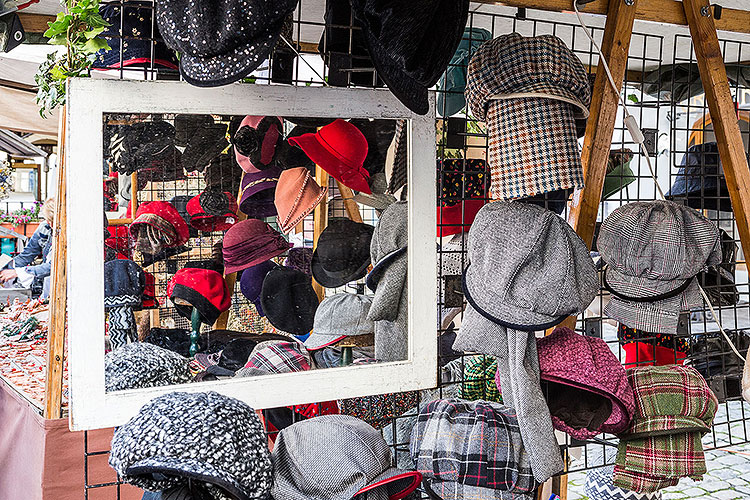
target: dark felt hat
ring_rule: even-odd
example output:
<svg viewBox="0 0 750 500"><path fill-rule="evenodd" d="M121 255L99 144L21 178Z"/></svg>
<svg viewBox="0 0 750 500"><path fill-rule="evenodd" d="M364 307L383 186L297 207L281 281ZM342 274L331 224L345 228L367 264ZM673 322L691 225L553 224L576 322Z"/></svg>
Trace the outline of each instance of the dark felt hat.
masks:
<svg viewBox="0 0 750 500"><path fill-rule="evenodd" d="M173 123L175 128L175 146L187 147L189 141L198 130L205 127L209 127L215 123L211 115L201 114L179 114L175 116Z"/></svg>
<svg viewBox="0 0 750 500"><path fill-rule="evenodd" d="M370 245L374 229L371 225L355 222L347 218L336 218L331 220L320 236L316 250L313 254L312 267L312 272L316 281L325 287L330 288L340 287L349 282L364 277L371 261L370 256Z"/></svg>
<svg viewBox="0 0 750 500"><path fill-rule="evenodd" d="M363 165L370 175L385 171L386 154L395 134L396 124L396 120L387 120L353 119L349 122L353 124L362 132L366 139L368 144L368 151Z"/></svg>
<svg viewBox="0 0 750 500"><path fill-rule="evenodd" d="M235 82L249 75L268 57L280 34L284 20L296 8L297 0L280 0L272 2L256 0L230 0L219 2L212 0L163 0L156 4L156 17L159 28L168 46L181 54L180 71L184 79L190 84L202 87L215 87Z"/></svg>
<svg viewBox="0 0 750 500"><path fill-rule="evenodd" d="M279 232L270 227L267 223L257 219L247 219L236 224L226 232L223 242L223 253L225 272L228 274L246 269L283 253L289 249L290 245Z"/></svg>
<svg viewBox="0 0 750 500"><path fill-rule="evenodd" d="M377 0L351 0L353 13L364 34L365 41L379 76L384 80L390 90L406 107L419 114L426 114L429 109L427 94L429 88L436 84L459 45L468 18L469 0L414 0L407 2L384 2Z"/></svg>
<svg viewBox="0 0 750 500"><path fill-rule="evenodd" d="M226 149L229 144L226 138L227 125L220 123L213 123L201 127L194 131L189 138L181 159L183 167L189 171L203 171L210 162L221 154Z"/></svg>
<svg viewBox="0 0 750 500"><path fill-rule="evenodd" d="M263 282L261 294L261 303L266 316L272 325L276 328L289 333L302 335L309 333L313 326L315 312L318 306L318 299L311 282L311 278L303 272L280 266L269 271Z"/></svg>
<svg viewBox="0 0 750 500"><path fill-rule="evenodd" d="M222 275L214 270L190 268L183 268L176 273L169 282L167 290L168 295L174 304L178 313L185 318L191 318L193 306L197 309L200 314L201 322L209 325L214 323L221 313L229 309L231 302L229 291Z"/></svg>
<svg viewBox="0 0 750 500"><path fill-rule="evenodd" d="M109 152L113 165L118 173L128 175L136 171L152 169L159 167L163 170L168 166L175 163L179 153L174 144L175 130L172 125L164 121L149 121L119 126L113 133L109 142Z"/></svg>
<svg viewBox="0 0 750 500"><path fill-rule="evenodd" d="M192 238L199 236L198 230L190 225L190 216L187 210L187 204L193 197L189 195L177 195L170 199L169 201L175 208L188 226L189 228L189 237Z"/></svg>

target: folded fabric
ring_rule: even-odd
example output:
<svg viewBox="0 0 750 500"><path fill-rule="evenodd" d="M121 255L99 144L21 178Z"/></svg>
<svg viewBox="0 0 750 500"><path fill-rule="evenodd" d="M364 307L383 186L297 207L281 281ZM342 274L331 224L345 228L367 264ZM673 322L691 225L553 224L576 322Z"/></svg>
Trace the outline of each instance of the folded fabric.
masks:
<svg viewBox="0 0 750 500"><path fill-rule="evenodd" d="M502 397L495 381L498 363L496 358L489 356L473 356L465 359L463 373L463 383L459 386L458 397L471 401L476 400L492 401L502 403Z"/></svg>

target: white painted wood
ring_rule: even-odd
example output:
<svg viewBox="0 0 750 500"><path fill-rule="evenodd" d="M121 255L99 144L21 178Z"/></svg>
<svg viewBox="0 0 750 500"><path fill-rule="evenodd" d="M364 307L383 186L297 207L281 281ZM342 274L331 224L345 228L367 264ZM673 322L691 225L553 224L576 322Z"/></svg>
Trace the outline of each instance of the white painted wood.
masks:
<svg viewBox="0 0 750 500"><path fill-rule="evenodd" d="M386 90L293 87L237 84L211 89L197 88L182 82L159 82L71 79L68 91L68 270L68 322L70 401L70 428L75 431L121 425L136 414L140 407L155 397L175 390L194 392L213 390L242 400L257 409L435 387L437 382L436 289L436 243L435 136L434 93L430 94L430 114L423 116L413 114ZM102 203L101 199L102 131L103 114L108 112L139 113L196 113L334 117L351 118L408 118L410 127L408 252L409 324L409 359L397 362L327 369L304 372L116 392L104 394L104 343Z"/></svg>

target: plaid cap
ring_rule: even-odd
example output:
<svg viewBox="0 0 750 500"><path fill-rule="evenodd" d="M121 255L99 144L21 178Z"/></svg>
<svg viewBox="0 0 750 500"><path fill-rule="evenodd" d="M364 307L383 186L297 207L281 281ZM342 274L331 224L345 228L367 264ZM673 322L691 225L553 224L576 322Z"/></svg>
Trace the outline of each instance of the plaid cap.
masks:
<svg viewBox="0 0 750 500"><path fill-rule="evenodd" d="M245 365L243 370L238 371L237 376L245 376L261 374L247 369L254 369L266 373L283 373L296 372L310 370L311 366L309 356L303 345L296 342L281 342L271 341L271 342L259 344L253 352Z"/></svg>
<svg viewBox="0 0 750 500"><path fill-rule="evenodd" d="M502 396L495 381L498 363L496 357L486 356L472 356L464 360L463 383L459 387L457 397L471 401L478 400L492 401L502 403Z"/></svg>
<svg viewBox="0 0 750 500"><path fill-rule="evenodd" d="M537 485L529 465L529 459L523 445L517 419L513 409L499 404L484 401L442 400L438 399L427 404L420 409L417 421L411 433L410 452L417 471L422 473L425 486L442 499L531 499Z"/></svg>

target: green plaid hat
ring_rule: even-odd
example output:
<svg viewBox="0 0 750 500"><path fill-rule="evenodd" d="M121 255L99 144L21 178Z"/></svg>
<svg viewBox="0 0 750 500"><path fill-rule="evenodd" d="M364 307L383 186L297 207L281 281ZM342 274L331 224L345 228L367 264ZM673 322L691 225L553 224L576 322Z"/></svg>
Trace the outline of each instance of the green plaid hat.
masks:
<svg viewBox="0 0 750 500"><path fill-rule="evenodd" d="M458 397L467 400L482 400L502 403L502 397L495 382L495 375L497 371L497 359L493 357L483 356L473 356L464 360L463 383L458 390Z"/></svg>
<svg viewBox="0 0 750 500"><path fill-rule="evenodd" d="M709 430L718 406L717 399L699 372L691 367L679 365L637 367L628 370L628 379L634 391L636 403L636 413L629 429L621 435L614 472L614 484L619 487L643 493L656 491L665 487L675 485L681 477L690 477L698 481L706 471L705 459L700 436Z"/></svg>

